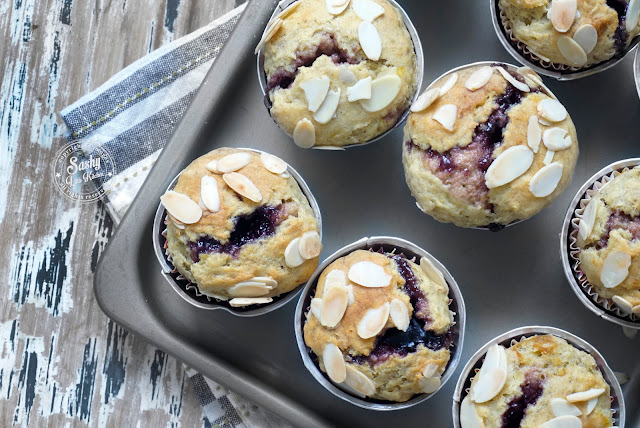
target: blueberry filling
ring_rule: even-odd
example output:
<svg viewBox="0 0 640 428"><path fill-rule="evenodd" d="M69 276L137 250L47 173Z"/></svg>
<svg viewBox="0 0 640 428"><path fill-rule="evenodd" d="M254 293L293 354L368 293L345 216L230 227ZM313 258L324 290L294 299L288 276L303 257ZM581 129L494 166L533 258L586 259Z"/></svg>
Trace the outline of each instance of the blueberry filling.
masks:
<svg viewBox="0 0 640 428"><path fill-rule="evenodd" d="M640 239L640 216L633 217L623 212L617 211L608 218L605 231L599 240L593 244L590 245L586 248L594 247L598 250L600 250L607 247L610 237L611 232L616 229L626 229L631 233L633 241L634 240Z"/></svg>
<svg viewBox="0 0 640 428"><path fill-rule="evenodd" d="M607 5L611 8L615 10L618 16L619 25L616 29L614 36L614 46L616 51L616 55L622 55L627 43L629 35L626 30L626 14L628 6L628 2L624 0L607 0Z"/></svg>
<svg viewBox="0 0 640 428"><path fill-rule="evenodd" d="M502 428L516 428L520 427L521 423L525 416L528 407L535 405L537 401L543 392L543 380L538 372L533 371L525 374L525 378L524 383L520 385L521 394L513 398L507 405L507 409L502 416Z"/></svg>
<svg viewBox="0 0 640 428"><path fill-rule="evenodd" d="M405 281L404 290L409 297L414 310L414 316L424 322L430 322L428 302L423 292L418 285L417 280L407 260L403 255L385 254L388 257L395 261L399 272Z"/></svg>

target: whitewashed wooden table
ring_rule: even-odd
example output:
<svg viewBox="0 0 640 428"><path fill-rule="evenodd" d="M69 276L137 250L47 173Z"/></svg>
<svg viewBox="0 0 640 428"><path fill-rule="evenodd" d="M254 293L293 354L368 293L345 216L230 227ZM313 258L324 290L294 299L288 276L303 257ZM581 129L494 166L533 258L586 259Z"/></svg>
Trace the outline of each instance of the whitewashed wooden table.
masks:
<svg viewBox="0 0 640 428"><path fill-rule="evenodd" d="M0 0L0 235L4 247L0 254L0 324L0 426L89 426L190 427L203 425L202 409L183 367L179 362L113 323L97 308L92 289L93 272L98 259L113 231L113 224L101 204L79 204L69 201L56 191L49 179L55 152L66 143L64 125L58 111L97 87L122 68L162 45L199 28L244 1L226 0Z"/></svg>

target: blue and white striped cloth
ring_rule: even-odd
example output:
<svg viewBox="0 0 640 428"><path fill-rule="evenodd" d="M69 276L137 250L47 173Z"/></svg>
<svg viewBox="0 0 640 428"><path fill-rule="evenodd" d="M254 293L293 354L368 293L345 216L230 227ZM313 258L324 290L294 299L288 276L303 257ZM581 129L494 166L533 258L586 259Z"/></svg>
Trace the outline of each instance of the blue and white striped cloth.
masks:
<svg viewBox="0 0 640 428"><path fill-rule="evenodd" d="M201 29L160 48L121 71L100 87L63 110L61 114L68 128L66 136L69 142L79 143L83 153L90 153L99 146L107 150L114 160L116 173L108 183L94 183L98 186L105 184L108 191L104 202L115 223L119 222L141 187L147 175L189 104L224 43L228 38L246 5L242 5ZM256 427L286 427L291 426L271 413L236 395L191 369L186 369L203 407L205 427L235 428Z"/></svg>

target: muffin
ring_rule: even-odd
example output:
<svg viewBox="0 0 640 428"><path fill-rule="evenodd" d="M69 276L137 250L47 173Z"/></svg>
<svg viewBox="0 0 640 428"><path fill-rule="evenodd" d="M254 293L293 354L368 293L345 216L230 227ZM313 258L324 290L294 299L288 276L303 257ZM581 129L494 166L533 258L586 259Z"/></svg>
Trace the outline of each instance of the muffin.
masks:
<svg viewBox="0 0 640 428"><path fill-rule="evenodd" d="M640 11L638 1L618 0L499 0L498 5L501 12L502 23L508 35L524 45L519 50L527 55L527 51L544 62L575 69L586 67L623 55L633 40L640 32L638 21Z"/></svg>
<svg viewBox="0 0 640 428"><path fill-rule="evenodd" d="M611 300L626 315L640 316L640 168L626 170L614 178L592 196L585 208L579 223L579 232L577 237L579 268L585 275L589 284L599 297Z"/></svg>
<svg viewBox="0 0 640 428"><path fill-rule="evenodd" d="M553 202L566 188L571 180L579 152L575 126L565 108L542 83L538 75L528 68L519 69L503 64L480 63L454 70L435 81L418 99L413 105L404 130L403 159L406 182L420 209L441 222L450 222L462 227L475 227L499 230L511 223L529 218Z"/></svg>
<svg viewBox="0 0 640 428"><path fill-rule="evenodd" d="M417 59L412 39L399 10L386 0L299 0L291 5L272 21L259 48L264 45L264 69L271 116L276 122L300 147L307 148L314 146L344 146L367 142L393 128L400 120L408 108L419 84Z"/></svg>
<svg viewBox="0 0 640 428"><path fill-rule="evenodd" d="M221 147L195 160L181 173L174 189L167 192L160 199L167 212L166 251L176 269L189 281L197 285L200 292L220 300L228 300L232 308L271 302L273 297L289 292L307 280L316 268L322 247L318 223L307 199L296 182L287 171L287 163L269 154Z"/></svg>
<svg viewBox="0 0 640 428"><path fill-rule="evenodd" d="M442 384L441 378L451 359L451 350L456 334L454 327L454 315L449 308L448 285L440 271L424 257L419 265L401 254L356 250L330 263L320 275L304 321L303 332L304 342L315 357L320 368L334 384L353 395L371 400L394 402L405 402L418 394L435 392Z"/></svg>
<svg viewBox="0 0 640 428"><path fill-rule="evenodd" d="M573 346L564 339L550 334L527 337L505 349L502 345L494 344L488 349L481 367L474 375L468 394L462 401L460 407L460 428L469 428L483 426L487 428L512 427L532 428L575 427L605 428L613 426L611 388L604 378L594 358L588 353Z"/></svg>

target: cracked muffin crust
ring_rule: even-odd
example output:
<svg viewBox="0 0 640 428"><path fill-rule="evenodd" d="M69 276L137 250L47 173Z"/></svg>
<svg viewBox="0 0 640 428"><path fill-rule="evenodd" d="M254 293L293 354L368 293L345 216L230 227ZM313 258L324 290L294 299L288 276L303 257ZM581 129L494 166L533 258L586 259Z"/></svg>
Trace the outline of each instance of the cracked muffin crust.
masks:
<svg viewBox="0 0 640 428"><path fill-rule="evenodd" d="M267 94L271 103L270 114L276 122L300 147L307 148L314 146L342 146L367 142L393 127L408 108L417 86L417 61L412 40L399 11L386 0L354 0L345 2L334 0L299 0L287 8L280 16L272 20L264 46L264 69L267 79ZM331 3L345 3L347 6L333 7Z"/></svg>
<svg viewBox="0 0 640 428"><path fill-rule="evenodd" d="M565 109L545 87L539 77L531 69L523 68L517 72L503 64L475 65L447 74L432 84L413 105L404 130L403 162L407 184L420 209L440 222L451 222L462 227L488 227L493 230L498 230L515 221L529 218L553 202L566 188L571 180L579 152L576 131L572 121Z"/></svg>
<svg viewBox="0 0 640 428"><path fill-rule="evenodd" d="M357 250L330 263L319 277L304 326L304 341L317 358L320 368L337 386L358 397L399 402L405 402L417 394L435 392L441 385L440 378L449 363L454 336L453 315L449 308L448 286L441 272L423 257L419 265L399 254Z"/></svg>
<svg viewBox="0 0 640 428"><path fill-rule="evenodd" d="M293 177L287 171L287 164L273 155L221 147L195 160L181 173L175 188L162 196L161 200L167 211L167 251L178 271L190 281L196 284L202 293L223 300L229 300L232 306L269 303L272 297L291 291L308 280L318 264L318 257L322 248L317 221L306 197Z"/></svg>

